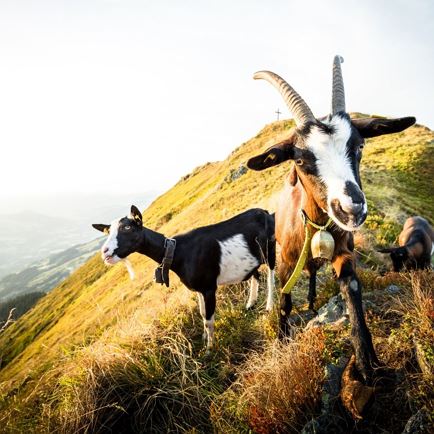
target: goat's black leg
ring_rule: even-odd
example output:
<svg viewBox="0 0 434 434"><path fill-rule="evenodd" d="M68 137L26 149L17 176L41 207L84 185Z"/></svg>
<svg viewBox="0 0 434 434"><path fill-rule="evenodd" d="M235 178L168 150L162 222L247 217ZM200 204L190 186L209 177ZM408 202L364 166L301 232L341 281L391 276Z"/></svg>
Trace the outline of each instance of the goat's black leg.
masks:
<svg viewBox="0 0 434 434"><path fill-rule="evenodd" d="M276 244L274 230L271 236L268 241L267 246L268 247L267 254L267 264L268 268L267 279L267 297L266 310L270 312L273 308L274 296L275 284L274 271L276 263ZM274 223L274 217L273 220Z"/></svg>
<svg viewBox="0 0 434 434"><path fill-rule="evenodd" d="M316 269L312 269L314 270L309 270L309 290L308 295L309 309L314 311L316 314L316 310L314 309L314 305L316 298L316 273L317 273Z"/></svg>
<svg viewBox="0 0 434 434"><path fill-rule="evenodd" d="M208 290L203 293L205 307L204 328L207 335L207 350L212 349L214 342L214 320L216 301L216 290L215 289L211 290Z"/></svg>
<svg viewBox="0 0 434 434"><path fill-rule="evenodd" d="M337 273L341 291L345 300L352 328L351 333L352 344L356 355L356 365L367 384L372 384L374 368L380 365L373 346L371 335L365 320L362 304L361 284L355 272L354 266L351 260L346 260L343 258L338 258L334 261L333 265Z"/></svg>
<svg viewBox="0 0 434 434"><path fill-rule="evenodd" d="M282 293L280 299L279 322L279 338L283 338L289 336L290 330L290 325L288 321L292 308L292 298L291 293L287 294ZM292 272L292 268L286 263L282 260L279 265L278 271L279 279L281 283L282 287L288 280Z"/></svg>
<svg viewBox="0 0 434 434"><path fill-rule="evenodd" d="M292 308L292 298L290 293L288 294L281 294L280 304L279 323L279 338L283 338L289 335L290 329L290 325L288 321Z"/></svg>

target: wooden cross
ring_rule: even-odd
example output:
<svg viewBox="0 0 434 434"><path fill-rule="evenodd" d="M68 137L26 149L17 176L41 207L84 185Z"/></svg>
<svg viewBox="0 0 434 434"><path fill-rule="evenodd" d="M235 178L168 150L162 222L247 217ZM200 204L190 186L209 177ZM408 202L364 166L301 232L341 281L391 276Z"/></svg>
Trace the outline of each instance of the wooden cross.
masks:
<svg viewBox="0 0 434 434"><path fill-rule="evenodd" d="M279 121L279 115L282 113L279 111L279 107L275 113L277 114L277 121Z"/></svg>

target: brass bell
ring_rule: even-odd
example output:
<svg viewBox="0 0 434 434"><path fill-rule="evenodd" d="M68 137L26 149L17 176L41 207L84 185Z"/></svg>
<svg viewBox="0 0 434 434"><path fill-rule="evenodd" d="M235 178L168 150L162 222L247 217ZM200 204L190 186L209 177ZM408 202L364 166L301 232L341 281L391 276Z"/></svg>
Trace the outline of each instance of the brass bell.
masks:
<svg viewBox="0 0 434 434"><path fill-rule="evenodd" d="M313 236L311 242L311 250L313 258L323 258L329 260L333 259L334 250L335 246L335 242L332 235L328 231L324 230L318 230Z"/></svg>

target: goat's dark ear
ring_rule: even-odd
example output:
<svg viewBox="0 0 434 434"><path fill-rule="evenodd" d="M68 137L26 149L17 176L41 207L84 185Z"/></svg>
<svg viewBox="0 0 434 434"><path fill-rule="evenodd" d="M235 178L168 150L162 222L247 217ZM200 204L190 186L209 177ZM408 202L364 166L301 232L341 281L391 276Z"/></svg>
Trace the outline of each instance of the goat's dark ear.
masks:
<svg viewBox="0 0 434 434"><path fill-rule="evenodd" d="M371 118L353 119L352 118L352 122L363 138L369 138L387 134L395 133L400 132L413 125L416 121L416 117L405 117L401 118L393 119Z"/></svg>
<svg viewBox="0 0 434 434"><path fill-rule="evenodd" d="M294 148L292 139L281 142L271 147L263 153L257 156L250 158L247 162L247 167L253 170L259 171L279 164L285 161L292 159L294 154Z"/></svg>
<svg viewBox="0 0 434 434"><path fill-rule="evenodd" d="M107 235L109 234L110 225L100 224L92 224L92 227L99 231L100 231Z"/></svg>
<svg viewBox="0 0 434 434"><path fill-rule="evenodd" d="M134 220L138 225L142 226L142 215L138 208L136 206L132 205L130 211L130 218Z"/></svg>
<svg viewBox="0 0 434 434"><path fill-rule="evenodd" d="M395 248L384 248L382 249L377 249L376 251L380 253L391 253L397 249Z"/></svg>

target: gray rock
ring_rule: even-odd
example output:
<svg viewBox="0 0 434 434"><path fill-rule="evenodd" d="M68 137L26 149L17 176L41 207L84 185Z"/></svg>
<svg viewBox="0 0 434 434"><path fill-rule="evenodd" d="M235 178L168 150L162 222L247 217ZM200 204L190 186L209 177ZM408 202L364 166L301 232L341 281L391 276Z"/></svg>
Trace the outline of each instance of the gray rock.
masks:
<svg viewBox="0 0 434 434"><path fill-rule="evenodd" d="M335 323L338 321L345 323L349 320L344 316L346 311L345 303L342 298L340 294L334 296L323 306L318 310L318 315L314 318L307 324L306 329L317 327L327 324Z"/></svg>
<svg viewBox="0 0 434 434"><path fill-rule="evenodd" d="M321 414L316 418L309 421L303 428L301 432L303 434L327 434L331 433L338 434L345 432L345 427L342 428L341 419L335 415L335 406L339 398L341 376L348 358L342 357L337 365L332 364L328 364L325 369L325 380L323 392L321 398Z"/></svg>
<svg viewBox="0 0 434 434"><path fill-rule="evenodd" d="M433 428L430 424L428 418L426 409L422 408L408 420L406 425L402 433L403 434L419 434L428 433Z"/></svg>
<svg viewBox="0 0 434 434"><path fill-rule="evenodd" d="M331 397L335 398L339 396L341 384L341 379L343 371L348 360L347 358L342 358L344 359L340 360L338 365L332 364L327 364L325 368L325 374L324 393L327 393Z"/></svg>
<svg viewBox="0 0 434 434"><path fill-rule="evenodd" d="M415 350L416 360L419 366L422 373L427 376L431 376L433 372L433 368L427 357L423 347L419 340L415 337L413 337L413 341Z"/></svg>
<svg viewBox="0 0 434 434"><path fill-rule="evenodd" d="M225 177L225 181L229 183L232 182L236 180L246 173L247 173L248 170L246 166L242 165L241 165L237 168L239 169L231 169L230 173Z"/></svg>
<svg viewBox="0 0 434 434"><path fill-rule="evenodd" d="M386 288L386 292L387 292L392 295L399 293L401 290L397 285L391 284Z"/></svg>

